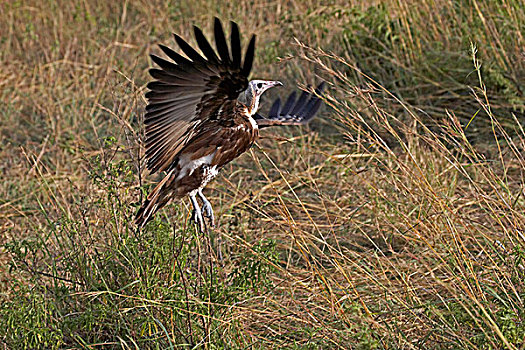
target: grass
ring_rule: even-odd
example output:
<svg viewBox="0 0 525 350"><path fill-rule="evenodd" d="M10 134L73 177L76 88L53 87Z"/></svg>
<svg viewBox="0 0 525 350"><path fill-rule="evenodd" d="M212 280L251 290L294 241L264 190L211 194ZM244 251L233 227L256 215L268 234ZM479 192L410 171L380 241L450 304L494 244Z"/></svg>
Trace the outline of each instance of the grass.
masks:
<svg viewBox="0 0 525 350"><path fill-rule="evenodd" d="M524 134L525 10L519 1L384 1L380 2L314 1L217 3L205 0L175 2L130 0L104 3L90 0L71 2L49 0L0 3L0 179L0 347L4 349L167 349L171 348L298 349L340 348L525 349L525 259ZM225 168L207 191L217 213L218 227L207 235L198 235L189 221L189 202L174 203L162 211L144 231L137 234L131 221L142 199L157 178L144 171L141 125L150 52L157 52L156 43L173 45L171 31L190 39L191 24L199 25L209 34L213 16L238 21L242 32L258 34L254 77L284 80L287 89L324 79L330 86L326 96L327 107L309 127L267 130L253 149ZM219 247L225 259L215 259Z"/></svg>

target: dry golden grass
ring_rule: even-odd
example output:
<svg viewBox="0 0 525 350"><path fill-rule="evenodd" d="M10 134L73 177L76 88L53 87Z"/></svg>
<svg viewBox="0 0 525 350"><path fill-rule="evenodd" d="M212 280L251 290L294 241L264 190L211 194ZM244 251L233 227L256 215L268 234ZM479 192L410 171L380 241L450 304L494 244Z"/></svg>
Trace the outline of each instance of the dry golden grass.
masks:
<svg viewBox="0 0 525 350"><path fill-rule="evenodd" d="M519 1L367 1L214 2L207 0L175 2L138 0L105 2L88 1L6 2L0 4L0 136L0 239L4 244L0 249L0 345L6 349L31 348L313 348L438 348L525 349L524 281L525 277L524 116L525 10ZM218 227L208 236L197 235L189 222L188 202L171 204L138 236L131 221L144 192L155 179L144 171L140 141L149 52L157 52L156 43L172 44L172 31L190 39L192 23L210 33L213 16L237 21L243 33L258 33L254 77L284 80L287 90L323 79L329 83L325 109L310 126L300 129L268 130L252 150L227 167L207 190L218 217ZM213 257L220 244L225 259L218 263Z"/></svg>

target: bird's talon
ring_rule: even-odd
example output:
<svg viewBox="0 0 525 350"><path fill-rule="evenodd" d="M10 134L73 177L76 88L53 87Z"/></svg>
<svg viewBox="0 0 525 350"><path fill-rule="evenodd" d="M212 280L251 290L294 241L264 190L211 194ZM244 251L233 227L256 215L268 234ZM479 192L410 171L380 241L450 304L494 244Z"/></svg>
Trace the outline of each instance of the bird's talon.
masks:
<svg viewBox="0 0 525 350"><path fill-rule="evenodd" d="M198 226L200 234L205 232L205 227L204 220L200 211L193 209L192 212L191 221Z"/></svg>
<svg viewBox="0 0 525 350"><path fill-rule="evenodd" d="M208 219L211 227L214 227L214 215L212 207L210 203L209 202L205 202L203 205L202 210L202 215Z"/></svg>

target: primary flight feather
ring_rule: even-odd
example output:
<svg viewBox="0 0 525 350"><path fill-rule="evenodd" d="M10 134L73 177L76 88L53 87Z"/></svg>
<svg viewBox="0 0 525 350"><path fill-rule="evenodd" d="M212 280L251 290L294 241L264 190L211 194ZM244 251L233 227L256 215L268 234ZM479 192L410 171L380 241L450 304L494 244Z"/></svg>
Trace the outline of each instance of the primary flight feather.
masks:
<svg viewBox="0 0 525 350"><path fill-rule="evenodd" d="M210 224L214 226L214 217L211 204L202 193L203 188L216 176L222 167L249 149L259 136L259 129L268 126L305 124L316 114L322 102L319 97L323 88L323 82L318 86L314 94L303 92L297 101L295 92L291 94L282 108L280 98L274 102L267 117L257 113L260 97L269 88L282 85L279 81L259 80L248 81L253 62L255 49L255 34L251 37L243 58L239 30L236 23L231 22L230 45L228 45L221 22L216 18L214 23L215 51L198 27L193 28L200 54L179 36L175 34L175 40L186 58L166 46L158 45L171 61L151 54L152 59L161 69L150 69L150 74L155 80L148 84L146 115L144 120L146 132L146 151L147 167L151 173L165 171L166 175L151 192L137 213L135 222L141 228L152 218L154 214L172 200L188 195L193 206L193 218L202 233L205 227L204 216L209 219ZM197 196L202 200L202 210L197 200Z"/></svg>

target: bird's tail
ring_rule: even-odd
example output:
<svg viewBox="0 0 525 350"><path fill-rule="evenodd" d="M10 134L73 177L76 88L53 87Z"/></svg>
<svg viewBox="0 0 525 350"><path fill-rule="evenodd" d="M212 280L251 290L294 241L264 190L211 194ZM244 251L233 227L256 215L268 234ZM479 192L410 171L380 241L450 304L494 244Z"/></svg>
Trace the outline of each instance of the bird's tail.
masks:
<svg viewBox="0 0 525 350"><path fill-rule="evenodd" d="M156 212L169 203L172 198L173 186L174 181L175 183L176 176L172 170L165 176L163 180L159 182L149 195L137 213L135 219L135 223L139 229L144 227L153 217Z"/></svg>

